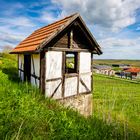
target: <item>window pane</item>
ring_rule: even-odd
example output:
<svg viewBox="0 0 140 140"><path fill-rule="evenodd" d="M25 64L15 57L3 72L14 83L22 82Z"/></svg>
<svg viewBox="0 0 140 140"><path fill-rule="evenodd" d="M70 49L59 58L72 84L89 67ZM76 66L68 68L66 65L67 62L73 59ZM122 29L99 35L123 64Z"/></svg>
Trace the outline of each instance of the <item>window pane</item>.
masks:
<svg viewBox="0 0 140 140"><path fill-rule="evenodd" d="M66 68L65 66L65 72L68 73L77 73L77 67L76 69L77 65L76 67L77 63L77 53L66 53L66 66L65 64Z"/></svg>

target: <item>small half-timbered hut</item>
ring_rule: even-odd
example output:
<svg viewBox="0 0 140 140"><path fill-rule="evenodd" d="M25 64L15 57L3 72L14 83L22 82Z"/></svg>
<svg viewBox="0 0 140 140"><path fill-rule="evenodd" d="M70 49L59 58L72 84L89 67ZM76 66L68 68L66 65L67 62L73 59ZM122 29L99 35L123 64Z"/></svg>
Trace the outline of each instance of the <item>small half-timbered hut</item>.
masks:
<svg viewBox="0 0 140 140"><path fill-rule="evenodd" d="M91 64L92 62L93 54L101 54L102 52L98 44L93 36L85 24L80 15L76 13L70 16L41 28L35 31L18 45L17 47L12 50L11 54L18 54L18 66L19 76L22 81L27 81L34 85L38 86L45 95L47 97L51 97L55 99L63 99L69 97L75 96L77 95L88 94L92 92L93 81L92 74L92 68Z"/></svg>

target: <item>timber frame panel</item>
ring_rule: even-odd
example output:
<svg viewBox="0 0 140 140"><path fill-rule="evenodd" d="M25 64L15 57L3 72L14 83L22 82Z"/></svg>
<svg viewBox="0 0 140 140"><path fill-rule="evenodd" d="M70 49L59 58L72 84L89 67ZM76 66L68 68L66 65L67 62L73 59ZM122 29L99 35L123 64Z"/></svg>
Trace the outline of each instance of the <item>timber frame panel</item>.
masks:
<svg viewBox="0 0 140 140"><path fill-rule="evenodd" d="M37 30L15 48L11 53L15 53L18 54L18 68L20 77L26 79L35 85L38 85L42 93L56 99L61 99L82 94L90 94L93 90L92 62L93 54L102 54L100 47L80 16L79 14L75 14L61 20ZM68 68L66 72L66 61L67 59L66 54L68 53L74 54L74 68ZM24 59L23 61L21 55L26 56L31 56L31 61L27 67ZM35 55L39 56L36 59ZM44 38L43 42L41 40ZM57 95L61 93L61 95Z"/></svg>

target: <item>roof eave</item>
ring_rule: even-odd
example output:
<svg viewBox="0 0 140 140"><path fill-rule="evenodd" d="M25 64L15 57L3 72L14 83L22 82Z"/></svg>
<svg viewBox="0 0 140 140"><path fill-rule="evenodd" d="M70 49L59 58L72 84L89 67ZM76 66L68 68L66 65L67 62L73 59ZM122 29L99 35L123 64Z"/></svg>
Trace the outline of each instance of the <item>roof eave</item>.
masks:
<svg viewBox="0 0 140 140"><path fill-rule="evenodd" d="M77 12L71 19L70 21L69 21L56 32L52 34L51 34L49 38L46 38L46 40L39 44L37 48L35 50L25 51L27 50L23 51L14 51L14 50L9 53L11 54L15 54L30 53L39 53L44 50L42 49L49 43L59 34L64 30L71 25L72 25L72 24L75 20L75 19L79 18L83 25L85 29L88 34L89 37L90 35L90 39L92 43L92 47L91 52L95 54L101 55L103 53L100 48L101 48L95 39L92 34L89 30L79 14Z"/></svg>
<svg viewBox="0 0 140 140"><path fill-rule="evenodd" d="M39 53L34 50L30 50L32 51L19 51L15 52L17 51L13 52L15 51L9 52L9 54L26 54Z"/></svg>
<svg viewBox="0 0 140 140"><path fill-rule="evenodd" d="M80 15L78 16L85 28L86 28L86 30L90 37L90 36L94 44L95 44L96 48L95 50L97 51L97 53L99 55L103 54L103 52L101 51L101 48L99 44L97 43L96 39L94 37L88 28ZM97 50L96 50L97 49Z"/></svg>
<svg viewBox="0 0 140 140"><path fill-rule="evenodd" d="M77 12L72 19L68 22L66 26L65 26L60 30L54 34L48 39L39 45L38 50L37 48L36 52L39 53L43 50L43 47L47 45L51 40L52 42L53 37L54 38L60 33L64 30L71 24L72 24L73 21L77 18L79 18L83 24L86 29L86 30L91 38L93 42L93 44L97 47L95 48L97 49L93 48L93 52L97 51L96 52L98 53L95 53L99 55L103 54L103 53L100 48L101 48L95 39L92 34L89 30L84 22L81 17Z"/></svg>
<svg viewBox="0 0 140 140"><path fill-rule="evenodd" d="M73 15L75 16L68 22L66 24L63 28L61 26L61 29L51 35L49 39L47 38L44 42L39 45L35 52L40 53L46 45L52 41L52 39L53 39L60 33L68 27L78 16L79 18L79 14L77 13Z"/></svg>

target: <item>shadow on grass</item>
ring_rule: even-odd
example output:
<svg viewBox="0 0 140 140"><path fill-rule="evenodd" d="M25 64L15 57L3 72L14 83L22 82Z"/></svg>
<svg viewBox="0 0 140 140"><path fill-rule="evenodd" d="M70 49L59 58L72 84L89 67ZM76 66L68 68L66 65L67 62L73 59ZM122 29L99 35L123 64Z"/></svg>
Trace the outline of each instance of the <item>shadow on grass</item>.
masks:
<svg viewBox="0 0 140 140"><path fill-rule="evenodd" d="M2 68L2 72L6 74L7 76L8 74L8 79L12 81L13 82L19 83L20 81L20 79L18 77L18 73L17 68L13 67L9 67L5 68Z"/></svg>

